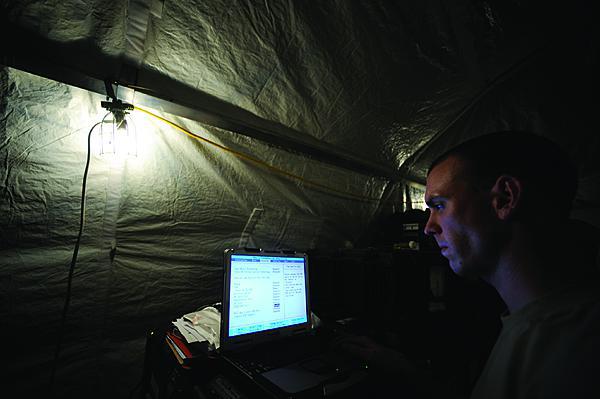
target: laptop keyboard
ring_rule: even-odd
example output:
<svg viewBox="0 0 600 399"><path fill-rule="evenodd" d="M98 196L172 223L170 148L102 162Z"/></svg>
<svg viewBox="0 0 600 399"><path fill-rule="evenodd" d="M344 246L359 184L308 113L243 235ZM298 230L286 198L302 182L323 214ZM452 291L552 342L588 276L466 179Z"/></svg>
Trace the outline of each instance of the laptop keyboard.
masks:
<svg viewBox="0 0 600 399"><path fill-rule="evenodd" d="M315 337L295 337L288 341L283 341L270 343L268 348L261 346L228 356L228 360L248 374L252 376L262 373L292 362L306 358L312 354L316 354L321 352L321 347L315 339Z"/></svg>
<svg viewBox="0 0 600 399"><path fill-rule="evenodd" d="M276 367L276 366L253 360L234 358L230 358L229 360L246 373L251 376L255 376L264 372L271 370Z"/></svg>

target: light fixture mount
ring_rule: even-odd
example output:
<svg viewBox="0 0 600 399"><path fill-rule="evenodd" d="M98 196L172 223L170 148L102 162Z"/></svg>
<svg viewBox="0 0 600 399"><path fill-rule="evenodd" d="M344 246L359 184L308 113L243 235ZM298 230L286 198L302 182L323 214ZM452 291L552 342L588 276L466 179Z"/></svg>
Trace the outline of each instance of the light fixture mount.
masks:
<svg viewBox="0 0 600 399"><path fill-rule="evenodd" d="M117 113L122 115L134 109L133 105L122 101L118 99L113 88L111 81L107 79L104 81L107 95L107 101L101 101L101 106L114 114L118 118Z"/></svg>
<svg viewBox="0 0 600 399"><path fill-rule="evenodd" d="M111 81L107 79L104 81L107 95L107 101L101 101L101 106L109 111L114 115L116 126L118 127L122 126L126 114L130 111L134 109L133 105L122 101L118 99L113 88Z"/></svg>
<svg viewBox="0 0 600 399"><path fill-rule="evenodd" d="M108 111L102 122L100 133L100 138L101 144L100 154L109 153L115 154L124 150L117 147L125 147L128 155L137 155L137 141L135 127L128 116L129 112L134 110L134 106L118 99L113 88L113 83L108 79L104 81L107 95L106 101L101 101L101 106ZM104 128L105 124L110 127L106 132ZM112 114L112 119L107 117Z"/></svg>

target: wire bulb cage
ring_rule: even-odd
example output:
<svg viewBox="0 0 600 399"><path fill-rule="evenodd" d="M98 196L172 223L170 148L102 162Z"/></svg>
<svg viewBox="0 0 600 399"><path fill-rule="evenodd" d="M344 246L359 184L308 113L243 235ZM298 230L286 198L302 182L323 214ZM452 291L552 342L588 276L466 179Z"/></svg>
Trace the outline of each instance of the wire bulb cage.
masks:
<svg viewBox="0 0 600 399"><path fill-rule="evenodd" d="M119 156L132 157L137 157L137 134L135 125L131 119L128 112L120 110L112 110L105 115L100 126L100 155L111 154Z"/></svg>

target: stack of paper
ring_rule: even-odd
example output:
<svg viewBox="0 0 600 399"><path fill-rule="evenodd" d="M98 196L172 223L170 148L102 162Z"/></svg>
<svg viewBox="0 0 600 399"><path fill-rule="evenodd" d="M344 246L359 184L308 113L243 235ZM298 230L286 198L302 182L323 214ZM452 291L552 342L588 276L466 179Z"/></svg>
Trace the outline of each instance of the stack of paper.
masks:
<svg viewBox="0 0 600 399"><path fill-rule="evenodd" d="M207 341L211 349L218 349L220 345L220 320L221 316L219 310L211 306L208 306L199 311L186 314L182 317L172 322L178 329L188 343Z"/></svg>

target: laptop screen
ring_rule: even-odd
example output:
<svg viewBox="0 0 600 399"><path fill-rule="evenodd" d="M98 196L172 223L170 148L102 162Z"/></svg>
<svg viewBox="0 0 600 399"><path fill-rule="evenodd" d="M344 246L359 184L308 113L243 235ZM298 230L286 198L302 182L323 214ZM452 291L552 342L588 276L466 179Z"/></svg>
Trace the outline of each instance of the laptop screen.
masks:
<svg viewBox="0 0 600 399"><path fill-rule="evenodd" d="M226 340L238 337L258 337L262 333L272 333L276 331L286 331L299 327L306 329L310 324L310 318L308 284L308 268L306 254L235 250L231 250L225 254L225 271L222 331Z"/></svg>

